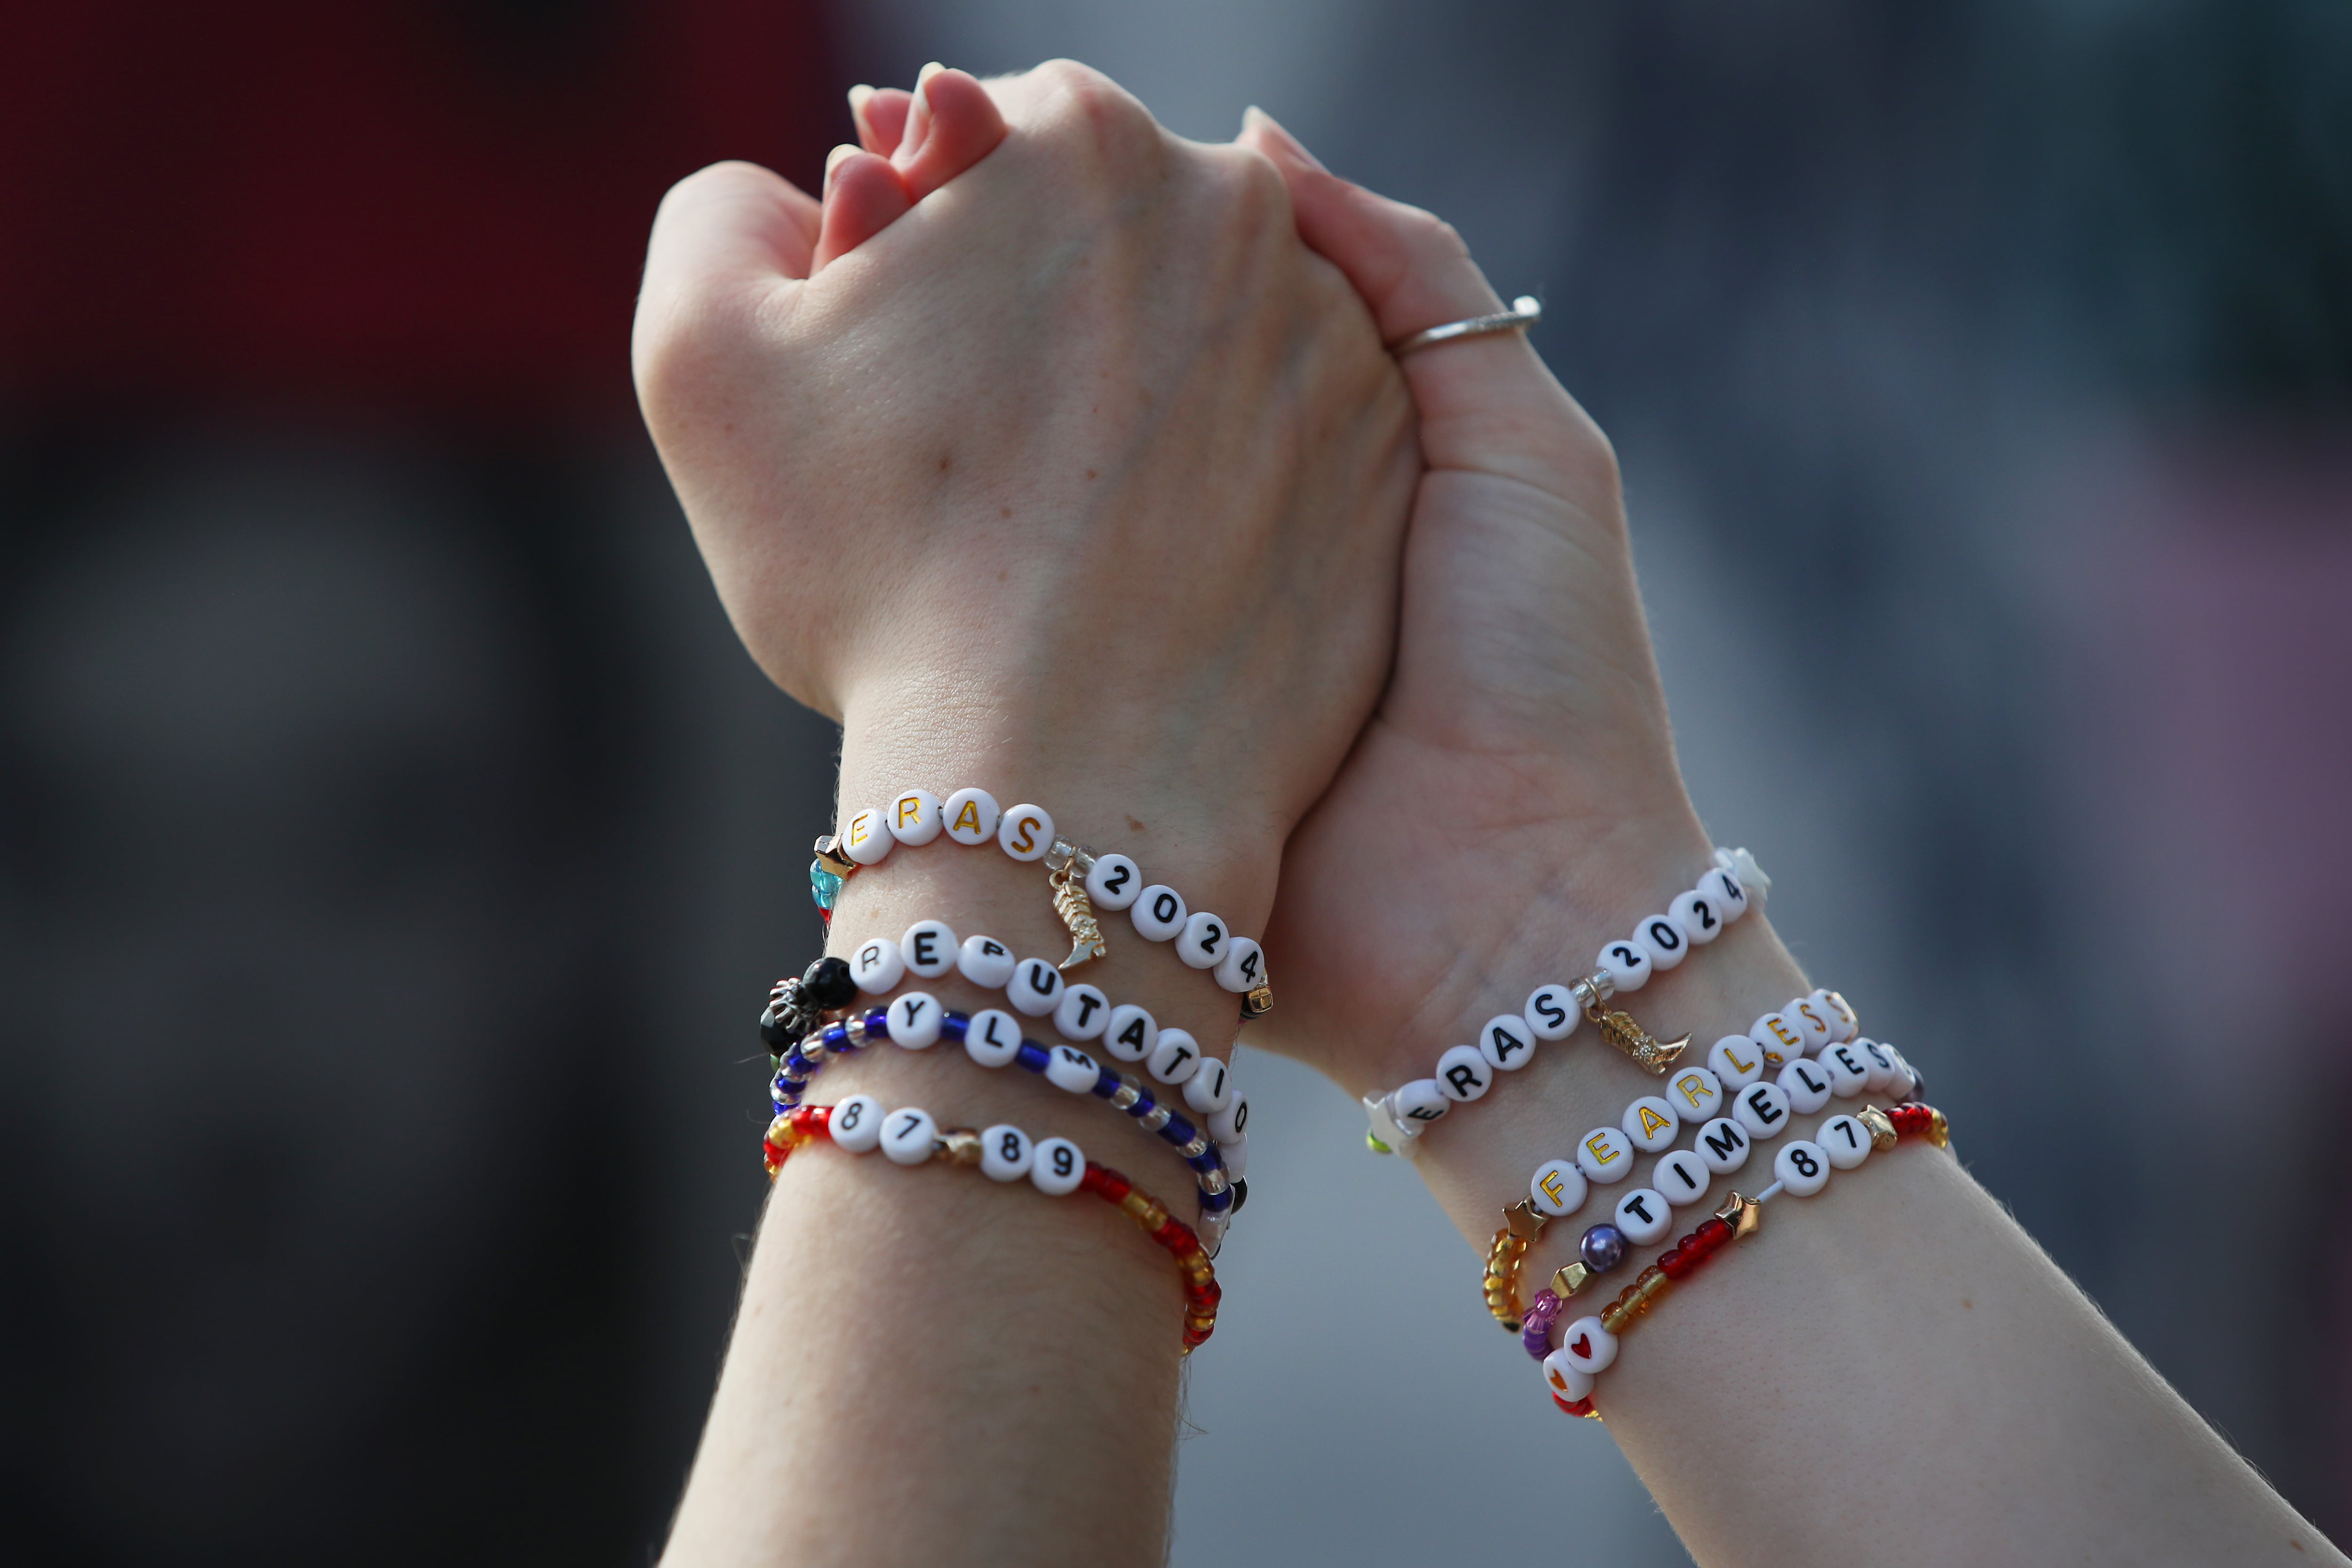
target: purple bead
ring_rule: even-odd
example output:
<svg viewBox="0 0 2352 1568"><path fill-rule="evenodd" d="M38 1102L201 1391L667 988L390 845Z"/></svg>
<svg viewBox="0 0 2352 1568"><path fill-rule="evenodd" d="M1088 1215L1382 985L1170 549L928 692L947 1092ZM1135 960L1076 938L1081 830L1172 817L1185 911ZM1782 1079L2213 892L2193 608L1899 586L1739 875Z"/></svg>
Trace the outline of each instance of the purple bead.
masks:
<svg viewBox="0 0 2352 1568"><path fill-rule="evenodd" d="M1550 1353L1549 1332L1564 1303L1557 1294L1547 1287L1539 1290L1523 1320L1522 1342L1530 1356L1541 1362Z"/></svg>
<svg viewBox="0 0 2352 1568"><path fill-rule="evenodd" d="M1623 1261L1627 1247L1625 1237L1616 1226L1605 1222L1593 1225L1584 1233L1580 1244L1580 1254L1583 1261L1597 1273L1606 1273Z"/></svg>

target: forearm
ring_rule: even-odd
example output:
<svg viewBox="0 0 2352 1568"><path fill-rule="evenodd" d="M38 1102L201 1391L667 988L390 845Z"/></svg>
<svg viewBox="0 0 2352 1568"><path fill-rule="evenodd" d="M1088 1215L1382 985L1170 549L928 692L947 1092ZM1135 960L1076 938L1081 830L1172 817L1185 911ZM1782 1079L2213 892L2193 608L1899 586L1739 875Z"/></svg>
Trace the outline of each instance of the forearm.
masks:
<svg viewBox="0 0 2352 1568"><path fill-rule="evenodd" d="M1176 1263L1128 1216L1083 1193L1058 1197L938 1161L908 1168L811 1142L781 1169L759 1238L714 1408L668 1551L670 1563L1159 1563L1171 1497L1184 1306ZM916 784L941 795L970 782L992 788L1003 805L1041 800L1070 837L1124 852L1245 931L1263 919L1270 879L1251 871L1246 831L1217 855L1175 826L1186 805L1127 790L1116 803L1081 771L1054 765L1077 748L1007 747L944 713L938 722L852 727L845 748L843 800L878 803ZM1070 1095L1016 1068L988 1070L947 1039L919 1052L877 1044L830 1064L813 1082L808 1102L831 1105L856 1092L930 1111L943 1129L1009 1122L1037 1137L1066 1136L1192 1223L1198 1205L1193 1175L1169 1148L1091 1096ZM934 918L1052 962L1067 953L1070 939L1050 907L1043 868L942 837L852 878L838 902L831 952ZM1106 912L1109 954L1074 973L1226 1055L1238 1019L1235 997ZM1005 1001L951 975L907 983L968 1014ZM1030 1037L1053 1043L1052 1018L1024 1020ZM756 1132L745 1131L746 1179L756 1180Z"/></svg>
<svg viewBox="0 0 2352 1568"><path fill-rule="evenodd" d="M1907 1138L1805 1198L1782 1195L1765 1206L1760 1232L1730 1247L1630 1327L1593 1396L1609 1427L1700 1563L1868 1563L1900 1552L1913 1560L2210 1562L2342 1560L2145 1363L1964 1169L1965 1125L1948 1152ZM1527 1196L1529 1173L1658 1085L1586 1027L1429 1132L1419 1168L1482 1257L1507 1205ZM1659 1036L1693 1033L1692 1056L1811 988L1764 919L1752 917L1622 1003ZM1560 953L1586 953L1638 908L1661 907L1689 874L1685 866L1645 887L1638 876L1610 877L1611 898L1635 900L1605 926L1559 907L1532 912L1479 968L1549 978ZM1561 1321L1594 1312L1735 1189L1752 1195L1769 1184L1776 1149L1871 1096L1832 1102L1754 1150L1747 1166L1677 1213L1672 1231L1570 1302ZM1530 1297L1630 1184L1596 1188L1578 1215L1551 1224L1524 1261L1521 1295ZM1851 990L1869 1034L1902 1032ZM1465 1034L1496 1008L1465 1005ZM1543 1396L1530 1363L1529 1398Z"/></svg>

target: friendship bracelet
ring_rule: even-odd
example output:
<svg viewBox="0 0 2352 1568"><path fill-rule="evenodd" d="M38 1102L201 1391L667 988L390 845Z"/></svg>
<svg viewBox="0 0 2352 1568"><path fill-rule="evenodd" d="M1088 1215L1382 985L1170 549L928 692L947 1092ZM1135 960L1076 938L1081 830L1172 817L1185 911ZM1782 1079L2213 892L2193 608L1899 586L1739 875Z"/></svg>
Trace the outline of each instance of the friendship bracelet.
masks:
<svg viewBox="0 0 2352 1568"><path fill-rule="evenodd" d="M1776 1085L1759 1082L1767 1054L1759 1048L1742 1054L1748 1037L1726 1037L1715 1054L1731 1078L1732 1117L1714 1116L1727 1096L1723 1075L1711 1068L1685 1068L1665 1086L1684 1105L1665 1096L1643 1096L1630 1103L1617 1126L1593 1129L1580 1141L1574 1157L1548 1160L1530 1177L1527 1220L1531 1242L1545 1222L1574 1215L1593 1185L1610 1185L1627 1177L1636 1152L1659 1154L1651 1184L1630 1190L1619 1202L1612 1220L1591 1226L1579 1245L1579 1258L1555 1275L1553 1289L1571 1297L1594 1276L1612 1270L1622 1259L1625 1244L1646 1245L1661 1237L1670 1224L1670 1210L1702 1199L1716 1175L1734 1173L1747 1163L1750 1143L1785 1131L1789 1113L1811 1114L1832 1098L1895 1090L1899 1100L1917 1094L1920 1078L1893 1047L1859 1037L1854 1011L1835 992L1817 991L1783 1010L1832 1020L1820 1061L1790 1061ZM1684 1121L1700 1122L1691 1150L1673 1149Z"/></svg>
<svg viewBox="0 0 2352 1568"><path fill-rule="evenodd" d="M1624 1011L1603 1008L1615 995L1641 989L1653 974L1675 968L1697 946L1707 944L1769 893L1769 881L1746 849L1716 849L1713 867L1695 888L1675 898L1666 912L1640 921L1633 937L1604 946L1592 973L1570 984L1547 984L1531 994L1521 1013L1499 1015L1482 1026L1475 1045L1457 1045L1440 1055L1433 1076L1361 1100L1370 1123L1366 1142L1373 1152L1417 1156L1416 1139L1454 1107L1483 1098L1502 1072L1517 1070L1532 1060L1538 1042L1564 1038L1575 1029L1578 1012L1593 1022L1601 1037L1656 1077L1665 1075L1691 1041L1688 1035L1663 1043L1651 1036Z"/></svg>
<svg viewBox="0 0 2352 1568"><path fill-rule="evenodd" d="M1157 1100L1135 1079L1104 1068L1067 1044L1049 1048L1024 1037L1010 1015L992 1009L971 1016L944 1009L926 992L906 992L886 1007L830 1024L807 1038L780 1062L770 1090L779 1114L798 1106L810 1080L830 1057L860 1048L873 1039L889 1040L909 1050L926 1049L943 1036L961 1042L971 1059L992 1068L1016 1062L1068 1092L1093 1095L1130 1117L1142 1131L1171 1147L1193 1172L1201 1195L1200 1229L1213 1255L1234 1215L1245 1202L1247 1098L1230 1089L1224 1063L1199 1056L1190 1036L1173 1029L1161 1032L1170 1050L1190 1058L1180 1076L1191 1104L1195 1085L1214 1080L1218 1091L1200 1097L1213 1103L1199 1129ZM1160 1078L1169 1056L1155 1050L1151 1070Z"/></svg>
<svg viewBox="0 0 2352 1568"><path fill-rule="evenodd" d="M1893 1148L1902 1136L1924 1137L1937 1148L1948 1147L1948 1122L1940 1110L1912 1102L1884 1110L1868 1104L1857 1114L1831 1117L1821 1125L1815 1140L1796 1140L1783 1146L1775 1160L1775 1183L1751 1199L1735 1191L1720 1210L1664 1254L1600 1314L1577 1320L1563 1331L1563 1346L1543 1359L1543 1376L1556 1405L1569 1415L1596 1416L1591 1396L1597 1375L1614 1363L1620 1336L1652 1306L1729 1243L1753 1236L1760 1228L1762 1205L1783 1192L1801 1198L1815 1195L1826 1187L1832 1169L1854 1170L1874 1151Z"/></svg>
<svg viewBox="0 0 2352 1568"><path fill-rule="evenodd" d="M939 1156L957 1166L979 1166L984 1175L1002 1184L1027 1177L1039 1191L1056 1197L1084 1189L1118 1208L1175 1258L1181 1271L1186 1308L1182 1353L1187 1355L1212 1335L1222 1294L1209 1255L1192 1229L1170 1215L1164 1206L1122 1174L1087 1160L1074 1141L1059 1138L1034 1141L1019 1128L1003 1123L977 1132L965 1129L939 1130L929 1112L909 1107L887 1112L873 1096L855 1095L832 1107L802 1105L777 1116L762 1140L763 1159L772 1182L799 1145L820 1137L852 1153L862 1154L878 1147L892 1163L915 1166Z"/></svg>
<svg viewBox="0 0 2352 1568"><path fill-rule="evenodd" d="M1053 819L1042 807L1024 803L1005 813L984 789L964 788L941 800L922 788L904 791L884 810L869 808L851 814L839 836L818 838L810 874L812 893L827 931L841 889L860 868L881 863L896 844L926 845L944 832L953 841L973 847L992 839L1015 862L1045 864L1054 906L1073 938L1071 952L1056 967L1065 973L1107 954L1108 946L1093 910L1127 910L1136 932L1150 942L1173 942L1177 956L1190 968L1211 971L1220 987L1242 996L1243 1020L1264 1016L1273 1007L1262 948L1256 942L1234 934L1220 916L1189 910L1182 897L1164 883L1146 886L1137 863L1124 855L1096 853L1056 834Z"/></svg>
<svg viewBox="0 0 2352 1568"><path fill-rule="evenodd" d="M847 1007L858 992L878 996L892 991L910 973L920 979L940 979L952 971L983 989L1003 989L1013 1009L1033 1018L1050 1015L1066 1040L1100 1040L1120 1060L1146 1063L1153 1079L1171 1087L1182 1085L1187 1105L1205 1117L1223 1112L1232 1095L1226 1065L1205 1055L1187 1030L1160 1027L1150 1012L1138 1005L1113 1005L1102 990L1082 982L1071 983L1041 958L1015 962L1006 945L979 934L960 942L944 921L926 920L911 925L899 942L877 937L856 946L849 959L818 960L801 978L778 981L761 1022L762 1038L778 1057L797 1045L829 1015Z"/></svg>

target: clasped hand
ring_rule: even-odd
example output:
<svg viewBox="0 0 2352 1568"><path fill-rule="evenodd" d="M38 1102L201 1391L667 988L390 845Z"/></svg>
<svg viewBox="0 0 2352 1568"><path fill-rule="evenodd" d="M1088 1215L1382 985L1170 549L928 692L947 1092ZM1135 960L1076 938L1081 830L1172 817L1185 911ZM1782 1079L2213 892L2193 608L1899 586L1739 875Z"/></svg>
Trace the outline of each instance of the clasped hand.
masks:
<svg viewBox="0 0 2352 1568"><path fill-rule="evenodd" d="M1220 868L1235 922L1264 921L1282 1005L1263 1037L1359 1091L1412 1076L1477 997L1557 965L1510 939L1538 905L1589 911L1599 932L1704 864L1707 845L1681 786L1630 560L1615 463L1606 439L1516 334L1451 343L1398 363L1382 347L1426 326L1500 308L1455 233L1433 217L1339 180L1255 110L1232 144L1174 138L1118 87L1082 66L1056 61L999 81L929 68L915 90L860 97L861 148L836 151L820 202L751 164L715 165L677 186L656 219L634 345L642 406L729 615L754 659L788 693L842 721L850 754L942 756L1072 804L1106 838L1149 831L1156 854Z"/></svg>

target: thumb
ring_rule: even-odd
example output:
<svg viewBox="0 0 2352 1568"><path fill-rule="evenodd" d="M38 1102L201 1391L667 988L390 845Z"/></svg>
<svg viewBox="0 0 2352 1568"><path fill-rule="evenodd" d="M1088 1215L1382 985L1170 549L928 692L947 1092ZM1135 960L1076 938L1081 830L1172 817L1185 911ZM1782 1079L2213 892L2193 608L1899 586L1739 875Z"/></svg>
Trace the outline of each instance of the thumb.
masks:
<svg viewBox="0 0 2352 1568"><path fill-rule="evenodd" d="M1432 326L1506 309L1454 229L1427 211L1389 199L1332 174L1271 117L1254 107L1247 111L1239 142L1266 154L1286 179L1302 241L1342 270L1370 310L1384 342L1394 343ZM1607 450L1605 438L1549 371L1521 331L1510 331L1434 345L1402 361L1421 415L1423 453L1434 468L1472 468L1506 474L1560 493L1564 482L1599 476L1562 472L1562 460ZM1613 485L1613 457L1606 464Z"/></svg>

